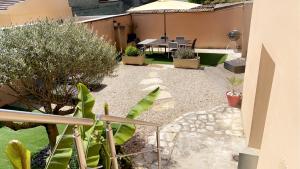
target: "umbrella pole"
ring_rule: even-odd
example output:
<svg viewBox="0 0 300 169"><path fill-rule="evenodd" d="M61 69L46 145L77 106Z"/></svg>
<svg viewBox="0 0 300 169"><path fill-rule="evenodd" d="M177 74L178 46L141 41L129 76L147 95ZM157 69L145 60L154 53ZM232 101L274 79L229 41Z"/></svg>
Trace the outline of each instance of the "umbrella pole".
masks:
<svg viewBox="0 0 300 169"><path fill-rule="evenodd" d="M164 35L166 38L166 14L164 10Z"/></svg>
<svg viewBox="0 0 300 169"><path fill-rule="evenodd" d="M164 37L165 41L166 42L167 42L166 37L167 39L166 28L166 13L164 9L164 35L165 39ZM165 45L165 54L166 52L166 48L167 48Z"/></svg>

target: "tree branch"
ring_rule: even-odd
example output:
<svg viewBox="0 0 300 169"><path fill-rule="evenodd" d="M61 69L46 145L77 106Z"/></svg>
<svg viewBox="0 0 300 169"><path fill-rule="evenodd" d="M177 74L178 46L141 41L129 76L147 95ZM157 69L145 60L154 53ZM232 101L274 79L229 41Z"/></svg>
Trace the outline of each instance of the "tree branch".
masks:
<svg viewBox="0 0 300 169"><path fill-rule="evenodd" d="M72 108L68 110L62 110L58 111L58 115L68 115L74 113L75 109L76 108Z"/></svg>
<svg viewBox="0 0 300 169"><path fill-rule="evenodd" d="M36 123L32 123L26 122L22 123L6 122L1 122L3 125L15 131L19 130L32 128L40 126L42 126L42 124Z"/></svg>

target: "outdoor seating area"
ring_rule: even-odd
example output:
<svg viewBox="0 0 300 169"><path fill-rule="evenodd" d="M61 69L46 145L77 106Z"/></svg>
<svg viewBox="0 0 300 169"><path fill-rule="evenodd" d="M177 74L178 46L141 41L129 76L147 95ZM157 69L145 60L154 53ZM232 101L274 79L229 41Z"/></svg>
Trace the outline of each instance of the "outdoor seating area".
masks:
<svg viewBox="0 0 300 169"><path fill-rule="evenodd" d="M167 37L162 36L160 39L146 39L138 43L138 45L142 45L144 48L144 50L147 50L148 47L150 52L150 49L153 53L153 48L157 48L159 52L160 50L160 48L164 48L166 53L166 49L168 49L168 51L171 51L175 49L189 47L194 47L195 45L195 41L188 40L183 37L176 37L176 39L174 40L172 40ZM194 43L194 46L193 45Z"/></svg>
<svg viewBox="0 0 300 169"><path fill-rule="evenodd" d="M299 103L300 93L299 62L298 37L300 25L298 1L292 0L288 3L271 2L267 0L254 1L248 0L105 0L42 0L0 0L0 169L278 169L300 169ZM286 31L293 35L286 37Z"/></svg>

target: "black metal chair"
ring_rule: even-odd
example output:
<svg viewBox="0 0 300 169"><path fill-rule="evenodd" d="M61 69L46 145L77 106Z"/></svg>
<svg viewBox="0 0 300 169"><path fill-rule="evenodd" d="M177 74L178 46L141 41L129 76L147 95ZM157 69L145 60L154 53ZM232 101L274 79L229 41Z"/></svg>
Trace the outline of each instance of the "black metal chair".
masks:
<svg viewBox="0 0 300 169"><path fill-rule="evenodd" d="M169 48L168 55L168 59L170 54L170 52L172 57L174 52L175 53L178 49L179 45L178 47L178 42L169 42L168 45L168 50Z"/></svg>
<svg viewBox="0 0 300 169"><path fill-rule="evenodd" d="M191 48L191 49L195 49L195 45L196 45L197 38L195 38L192 43Z"/></svg>
<svg viewBox="0 0 300 169"><path fill-rule="evenodd" d="M176 37L176 41L181 41L185 40L185 38L181 36L177 36L179 37Z"/></svg>
<svg viewBox="0 0 300 169"><path fill-rule="evenodd" d="M169 38L165 36L161 36L160 38L160 42L165 43L166 41L167 43ZM158 51L160 51L160 48L164 48L166 53L166 50L167 46L163 45L158 45Z"/></svg>

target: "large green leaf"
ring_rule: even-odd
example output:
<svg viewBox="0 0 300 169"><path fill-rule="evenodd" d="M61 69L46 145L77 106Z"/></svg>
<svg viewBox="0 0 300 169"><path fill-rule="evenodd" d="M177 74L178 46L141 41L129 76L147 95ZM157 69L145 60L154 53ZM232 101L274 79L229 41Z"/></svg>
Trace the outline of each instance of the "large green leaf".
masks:
<svg viewBox="0 0 300 169"><path fill-rule="evenodd" d="M156 89L149 93L146 97L141 100L131 109L126 117L126 118L133 119L137 118L139 115L145 111L147 111L153 104L155 100L159 94L159 87L156 88Z"/></svg>
<svg viewBox="0 0 300 169"><path fill-rule="evenodd" d="M55 146L48 160L46 167L46 169L66 169L68 165L72 154L73 136L73 126L71 126L67 125L62 134L60 135L56 145Z"/></svg>
<svg viewBox="0 0 300 169"><path fill-rule="evenodd" d="M101 157L100 162L103 166L103 168L107 169L111 169L111 158L110 160L111 154L109 148L108 142L105 139L101 145L100 151L100 155L102 158Z"/></svg>
<svg viewBox="0 0 300 169"><path fill-rule="evenodd" d="M78 102L76 107L76 111L78 111L78 117L86 118L95 119L95 115L92 111L93 107L95 103L95 100L91 93L90 94L89 90L84 84L80 83L77 85L78 93ZM84 138L85 132L91 128L91 126L84 126L83 125L81 133L83 139Z"/></svg>
<svg viewBox="0 0 300 169"><path fill-rule="evenodd" d="M159 87L158 87L147 95L147 96L138 102L130 111L126 117L126 118L133 119L134 119L141 115L141 113L148 110L153 104L159 93ZM134 125L130 124L116 124L112 125L112 127L115 132L114 137L115 142L117 145L121 145L123 144L130 139L134 135L136 127Z"/></svg>
<svg viewBox="0 0 300 169"><path fill-rule="evenodd" d="M100 156L99 152L102 145L102 143L104 140L103 136L102 138L102 133L105 131L103 122L102 121L98 121L86 132L84 142L86 153L87 166L90 167L97 167L97 166L99 162Z"/></svg>
<svg viewBox="0 0 300 169"><path fill-rule="evenodd" d="M60 136L57 143L52 152L50 156L47 164L46 169L66 169L72 155L73 135L73 127L75 126L68 125ZM78 104L77 104L75 112L73 116L76 117L88 118L95 119L95 114L91 112L95 102L95 101L93 97L90 93L86 86L80 83L77 85L78 91ZM85 138L85 133L92 127L90 126L87 126L83 127L79 127L81 134L82 138Z"/></svg>
<svg viewBox="0 0 300 169"><path fill-rule="evenodd" d="M30 151L26 149L26 148L20 141L16 140L11 140L13 141L10 141L6 148L6 154L14 168L15 169L30 169L31 167L30 168L31 163L30 158Z"/></svg>

